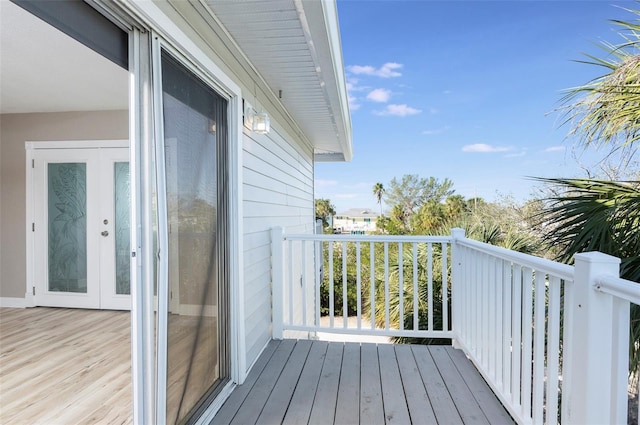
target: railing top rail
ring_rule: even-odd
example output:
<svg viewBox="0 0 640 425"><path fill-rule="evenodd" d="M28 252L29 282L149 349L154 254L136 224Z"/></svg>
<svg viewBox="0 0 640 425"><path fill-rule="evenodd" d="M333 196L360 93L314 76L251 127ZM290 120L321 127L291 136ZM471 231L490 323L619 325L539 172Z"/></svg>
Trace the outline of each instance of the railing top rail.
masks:
<svg viewBox="0 0 640 425"><path fill-rule="evenodd" d="M472 248L482 252L485 252L498 257L515 262L523 266L538 270L544 271L562 279L572 281L574 278L574 267L569 265L564 264L518 252L473 240L468 238L458 239L455 241L462 246Z"/></svg>
<svg viewBox="0 0 640 425"><path fill-rule="evenodd" d="M635 282L618 277L614 275L602 275L595 278L595 289L598 291L609 294L636 304L640 305L640 283Z"/></svg>
<svg viewBox="0 0 640 425"><path fill-rule="evenodd" d="M386 235L354 235L318 234L283 234L283 240L304 240L311 241L366 242L377 242L430 243L450 243L453 239L449 236L432 236Z"/></svg>

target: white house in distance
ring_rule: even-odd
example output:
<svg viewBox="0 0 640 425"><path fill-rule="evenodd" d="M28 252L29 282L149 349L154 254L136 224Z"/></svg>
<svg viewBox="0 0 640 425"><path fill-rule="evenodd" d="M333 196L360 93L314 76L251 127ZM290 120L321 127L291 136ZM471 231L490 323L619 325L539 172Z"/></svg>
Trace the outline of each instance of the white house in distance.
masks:
<svg viewBox="0 0 640 425"><path fill-rule="evenodd" d="M333 217L333 228L335 233L360 234L367 234L376 231L377 229L376 225L379 214L370 209L364 208L352 208L348 210L340 213Z"/></svg>
<svg viewBox="0 0 640 425"><path fill-rule="evenodd" d="M205 422L246 375L271 338L271 228L278 226L295 233L314 233L314 164L318 161L350 161L352 154L351 127L335 1L273 0L266 1L170 0L154 1L114 0L59 1L1 0L0 223L0 308L4 311L42 306L68 309L131 310L132 419L137 424ZM206 361L196 383L180 366L196 360ZM16 393L3 384L2 396ZM20 416L6 420L21 423Z"/></svg>

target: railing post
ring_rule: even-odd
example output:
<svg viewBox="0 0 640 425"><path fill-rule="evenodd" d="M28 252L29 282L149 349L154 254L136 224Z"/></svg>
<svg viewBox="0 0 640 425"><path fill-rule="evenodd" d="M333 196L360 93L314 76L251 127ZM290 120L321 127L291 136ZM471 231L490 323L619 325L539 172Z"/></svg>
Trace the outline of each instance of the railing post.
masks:
<svg viewBox="0 0 640 425"><path fill-rule="evenodd" d="M457 341L460 334L460 327L462 323L462 309L461 302L463 287L462 289L463 282L461 281L462 275L460 270L462 266L462 260L459 246L457 245L457 241L465 238L465 233L464 229L458 228L453 228L451 231L451 284L452 326L452 330L455 336L452 340L452 344L454 348L461 348Z"/></svg>
<svg viewBox="0 0 640 425"><path fill-rule="evenodd" d="M622 420L626 422L626 418L620 418L612 394L620 395L619 389L615 387L615 377L619 375L617 368L622 366L615 361L614 351L620 347L614 347L615 339L612 332L616 321L615 303L612 296L594 290L595 280L598 276L605 274L619 276L620 259L598 252L575 254L575 273L572 287L571 306L564 312L572 317L565 317L565 323L572 323L571 329L564 328L563 375L565 382L562 395L563 413L562 422L567 423L593 424L612 423Z"/></svg>
<svg viewBox="0 0 640 425"><path fill-rule="evenodd" d="M279 340L283 339L284 295L283 251L283 231L281 227L274 227L271 231L272 285L272 337Z"/></svg>

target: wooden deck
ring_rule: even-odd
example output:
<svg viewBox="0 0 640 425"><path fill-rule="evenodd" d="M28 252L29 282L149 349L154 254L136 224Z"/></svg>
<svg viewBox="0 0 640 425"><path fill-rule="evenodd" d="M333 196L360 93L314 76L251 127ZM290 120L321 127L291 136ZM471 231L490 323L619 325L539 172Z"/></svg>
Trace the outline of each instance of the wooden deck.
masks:
<svg viewBox="0 0 640 425"><path fill-rule="evenodd" d="M125 312L37 307L26 309L0 308L0 424L126 424L132 422L130 339L130 314Z"/></svg>
<svg viewBox="0 0 640 425"><path fill-rule="evenodd" d="M301 340L271 341L260 357L243 385L237 387L213 420L213 424L411 424L503 424L514 423L472 364L463 353L448 346L434 346L344 343Z"/></svg>

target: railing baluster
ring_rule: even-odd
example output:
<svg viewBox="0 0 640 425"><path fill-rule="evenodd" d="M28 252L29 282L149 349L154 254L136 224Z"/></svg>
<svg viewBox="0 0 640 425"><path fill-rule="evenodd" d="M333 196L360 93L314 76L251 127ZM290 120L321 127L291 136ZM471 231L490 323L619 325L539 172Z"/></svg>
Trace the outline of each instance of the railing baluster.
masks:
<svg viewBox="0 0 640 425"><path fill-rule="evenodd" d="M488 369L489 361L489 309L485 307L482 311L481 325L482 333L482 337L481 341L482 349L481 361L486 370ZM489 290L488 286L489 280L489 255L484 253L481 257L482 261L481 282L482 303L481 306L487 306L489 303Z"/></svg>
<svg viewBox="0 0 640 425"><path fill-rule="evenodd" d="M361 244L358 240L356 243L356 252L357 274L357 328L361 330L361 321L362 307L361 290L362 286L361 281Z"/></svg>
<svg viewBox="0 0 640 425"><path fill-rule="evenodd" d="M534 326L533 330L534 334L533 361L534 370L533 373L533 410L532 414L534 423L541 423L543 420L544 398L544 365L545 361L544 354L545 335L546 291L546 274L536 269L535 276Z"/></svg>
<svg viewBox="0 0 640 425"><path fill-rule="evenodd" d="M329 316L330 328L334 327L335 306L334 303L334 246L335 246L333 241L329 241L329 250L328 254L329 262Z"/></svg>
<svg viewBox="0 0 640 425"><path fill-rule="evenodd" d="M385 314L385 330L390 330L389 305L389 255L388 242L384 242L384 292Z"/></svg>
<svg viewBox="0 0 640 425"><path fill-rule="evenodd" d="M371 325L371 329L375 329L376 300L375 299L376 284L375 273L375 244L372 242L370 242L370 313L371 317L370 319Z"/></svg>
<svg viewBox="0 0 640 425"><path fill-rule="evenodd" d="M302 291L301 295L302 311L302 316L303 326L307 325L307 265L306 257L307 253L307 246L306 241L302 240L301 243L302 265L302 273L301 277L302 281Z"/></svg>
<svg viewBox="0 0 640 425"><path fill-rule="evenodd" d="M561 282L559 278L554 276L549 276L548 303L548 334L547 351L546 398L546 416L546 423L552 425L558 423L558 388L560 371L559 370L559 351L560 329L560 304Z"/></svg>
<svg viewBox="0 0 640 425"><path fill-rule="evenodd" d="M503 307L503 293L504 289L503 285L502 266L502 260L496 257L494 260L495 292L496 297L495 304L496 309L495 322L495 345L493 349L495 357L495 370L496 382L501 385L503 380L502 369L502 347L501 347L503 339L503 316L504 312Z"/></svg>
<svg viewBox="0 0 640 425"><path fill-rule="evenodd" d="M403 276L403 243L399 241L398 248L398 265L399 269L398 276L398 283L399 305L399 329L404 331L404 290L403 285L404 281Z"/></svg>
<svg viewBox="0 0 640 425"><path fill-rule="evenodd" d="M314 325L318 327L320 326L321 308L321 286L323 279L323 273L318 273L317 280L315 284L315 320ZM324 264L324 244L321 240L317 243L319 248L315 254L319 256L319 260L316 257L316 261L322 261L323 266ZM319 270L323 270L322 266Z"/></svg>
<svg viewBox="0 0 640 425"><path fill-rule="evenodd" d="M294 289L293 291L294 283L294 272L293 249L293 245L294 241L289 241L288 247L289 253L289 297L288 295L289 312L288 323L294 324L294 302L293 304L294 296Z"/></svg>
<svg viewBox="0 0 640 425"><path fill-rule="evenodd" d="M428 283L427 299L428 311L428 325L427 330L434 330L433 319L433 261L432 244L429 242L427 246L427 261Z"/></svg>
<svg viewBox="0 0 640 425"><path fill-rule="evenodd" d="M521 406L521 384L522 352L522 347L521 343L522 339L522 301L523 271L520 265L514 263L513 270L513 276L512 319L512 363L511 380L512 404L516 406Z"/></svg>
<svg viewBox="0 0 640 425"><path fill-rule="evenodd" d="M503 297L503 311L502 358L502 364L503 368L502 375L502 383L504 394L511 394L511 362L512 364L511 351L512 340L511 336L512 312L511 308L512 304L512 300L511 296L512 290L511 262L503 259L502 264L503 288L504 292Z"/></svg>
<svg viewBox="0 0 640 425"><path fill-rule="evenodd" d="M442 330L445 331L449 330L448 317L448 282L449 284L448 275L449 277L448 268L448 247L447 243L441 243L442 251Z"/></svg>
<svg viewBox="0 0 640 425"><path fill-rule="evenodd" d="M413 242L413 329L418 331L419 327L419 304L418 281L418 244Z"/></svg>
<svg viewBox="0 0 640 425"><path fill-rule="evenodd" d="M343 328L348 328L348 311L347 288L348 281L347 274L347 243L345 240L342 244L342 286L343 300L342 304Z"/></svg>
<svg viewBox="0 0 640 425"><path fill-rule="evenodd" d="M522 318L523 334L522 384L522 399L523 415L528 418L531 418L532 372L532 327L533 323L532 300L533 272L531 268L525 267L523 275L523 314Z"/></svg>
<svg viewBox="0 0 640 425"><path fill-rule="evenodd" d="M497 306L496 293L497 295L496 286L495 266L496 258L490 255L487 262L487 276L488 318L488 327L487 331L488 337L488 342L487 346L488 354L487 363L488 367L488 371L493 381L496 381L496 350L497 346L496 329L497 316L496 311Z"/></svg>

